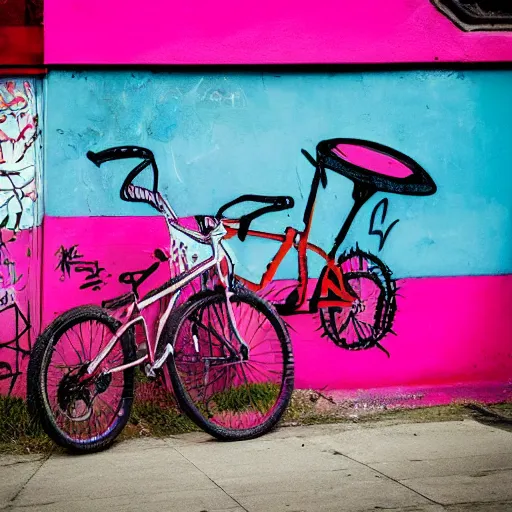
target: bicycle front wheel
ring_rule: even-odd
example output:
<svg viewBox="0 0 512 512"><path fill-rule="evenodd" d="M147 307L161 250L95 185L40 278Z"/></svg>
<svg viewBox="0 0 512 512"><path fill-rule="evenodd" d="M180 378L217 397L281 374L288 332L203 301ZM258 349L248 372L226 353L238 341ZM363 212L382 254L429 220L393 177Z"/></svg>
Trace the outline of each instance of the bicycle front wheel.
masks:
<svg viewBox="0 0 512 512"><path fill-rule="evenodd" d="M238 333L248 348L248 354L244 357L244 350L229 321L225 293L206 292L195 297L181 307L169 322L167 335L175 351L167 362L176 397L182 409L197 425L216 438L229 441L250 439L265 434L275 426L287 408L293 391L294 371L291 343L286 327L271 305L251 292L240 289L230 299Z"/></svg>

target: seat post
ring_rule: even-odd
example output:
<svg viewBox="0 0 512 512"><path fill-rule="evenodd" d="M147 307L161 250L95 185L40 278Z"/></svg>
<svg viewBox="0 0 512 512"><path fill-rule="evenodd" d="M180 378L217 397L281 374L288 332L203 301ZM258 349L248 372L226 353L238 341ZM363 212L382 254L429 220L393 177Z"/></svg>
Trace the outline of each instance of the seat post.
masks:
<svg viewBox="0 0 512 512"><path fill-rule="evenodd" d="M353 205L342 226L335 239L334 245L328 255L330 258L334 259L339 248L345 239L356 215L361 208L366 202L376 191L373 187L369 187L365 185L357 183L354 183L354 188L352 194L354 201Z"/></svg>
<svg viewBox="0 0 512 512"><path fill-rule="evenodd" d="M313 211L316 198L318 192L318 188L321 181L322 171L317 164L314 176L312 182L311 187L306 206L304 213L303 220L307 230L309 225L310 227L311 218Z"/></svg>

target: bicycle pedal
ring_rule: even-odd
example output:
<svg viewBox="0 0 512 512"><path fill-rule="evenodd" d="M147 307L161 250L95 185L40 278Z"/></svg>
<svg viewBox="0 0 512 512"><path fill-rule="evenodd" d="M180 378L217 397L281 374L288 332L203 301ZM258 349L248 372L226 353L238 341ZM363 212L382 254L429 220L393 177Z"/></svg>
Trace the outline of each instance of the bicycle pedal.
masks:
<svg viewBox="0 0 512 512"><path fill-rule="evenodd" d="M165 362L168 356L173 353L173 349L170 343L166 343L168 344L165 347L164 351L162 354L155 362L146 372L149 376L156 376L155 371L161 368Z"/></svg>
<svg viewBox="0 0 512 512"><path fill-rule="evenodd" d="M136 355L136 359L139 359L147 355L147 345L144 341L144 343L141 343L137 348Z"/></svg>
<svg viewBox="0 0 512 512"><path fill-rule="evenodd" d="M156 378L156 374L149 363L148 362L145 366L144 370L147 378Z"/></svg>

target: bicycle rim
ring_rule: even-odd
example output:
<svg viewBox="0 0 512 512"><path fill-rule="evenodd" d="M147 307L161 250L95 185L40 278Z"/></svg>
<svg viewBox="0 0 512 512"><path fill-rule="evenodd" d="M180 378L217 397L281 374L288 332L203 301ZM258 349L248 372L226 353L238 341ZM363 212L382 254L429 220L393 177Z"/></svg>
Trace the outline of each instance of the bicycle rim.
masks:
<svg viewBox="0 0 512 512"><path fill-rule="evenodd" d="M378 338L381 332L379 328L382 305L382 297L383 291L380 283L376 277L368 273L348 273L345 277L345 283L352 293L357 297L361 304L360 308L327 308L327 311L321 310L323 315L327 314L330 327L341 344L350 349L366 348L374 343Z"/></svg>
<svg viewBox="0 0 512 512"><path fill-rule="evenodd" d="M339 258L338 264L343 273L345 286L358 298L358 304L348 308L328 307L319 310L321 323L326 333L335 344L343 348L351 350L367 349L373 347L390 331L396 309L395 292L395 284L391 277L391 271L375 256L355 248Z"/></svg>
<svg viewBox="0 0 512 512"><path fill-rule="evenodd" d="M176 395L183 409L203 429L218 438L226 440L246 439L264 434L276 424L288 405L293 387L293 362L289 337L281 320L267 303L251 293L245 291L232 296L231 301L238 332L249 348L249 358L245 361L240 359L240 344L229 324L225 294L211 294L193 301L184 307L174 325L172 334L174 354L168 361Z"/></svg>
<svg viewBox="0 0 512 512"><path fill-rule="evenodd" d="M81 450L92 451L92 448L110 444L127 421L130 409L133 392L133 370L131 369L91 380L85 385L78 384L78 376L84 373L87 365L106 345L117 328L117 321L92 307L89 311L79 312L50 333L50 341L46 346L39 375L44 411L50 425L50 434L59 444ZM100 370L115 367L127 362L127 354L120 340L100 365Z"/></svg>

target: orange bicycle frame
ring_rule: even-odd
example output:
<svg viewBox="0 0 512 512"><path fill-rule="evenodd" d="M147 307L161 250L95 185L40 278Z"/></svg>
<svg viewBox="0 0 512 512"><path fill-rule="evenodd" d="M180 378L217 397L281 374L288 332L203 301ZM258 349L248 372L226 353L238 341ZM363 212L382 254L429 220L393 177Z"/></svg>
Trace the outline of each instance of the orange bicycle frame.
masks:
<svg viewBox="0 0 512 512"><path fill-rule="evenodd" d="M310 227L310 223L303 232L291 227L287 227L284 234L269 233L256 230L248 230L247 235L252 237L273 240L281 244L279 249L268 265L259 283L255 283L237 275L236 277L246 286L253 291L263 290L274 278L280 265L292 247L298 251L298 301L295 310L303 305L307 298L308 269L307 258L307 251L312 251L325 260L326 266L319 280L310 305L311 312L323 307L350 307L356 298L345 288L342 269L336 265L335 260L328 255L324 250L308 241ZM224 239L230 239L238 234L238 219L222 219L227 232ZM326 300L330 292L336 297Z"/></svg>

